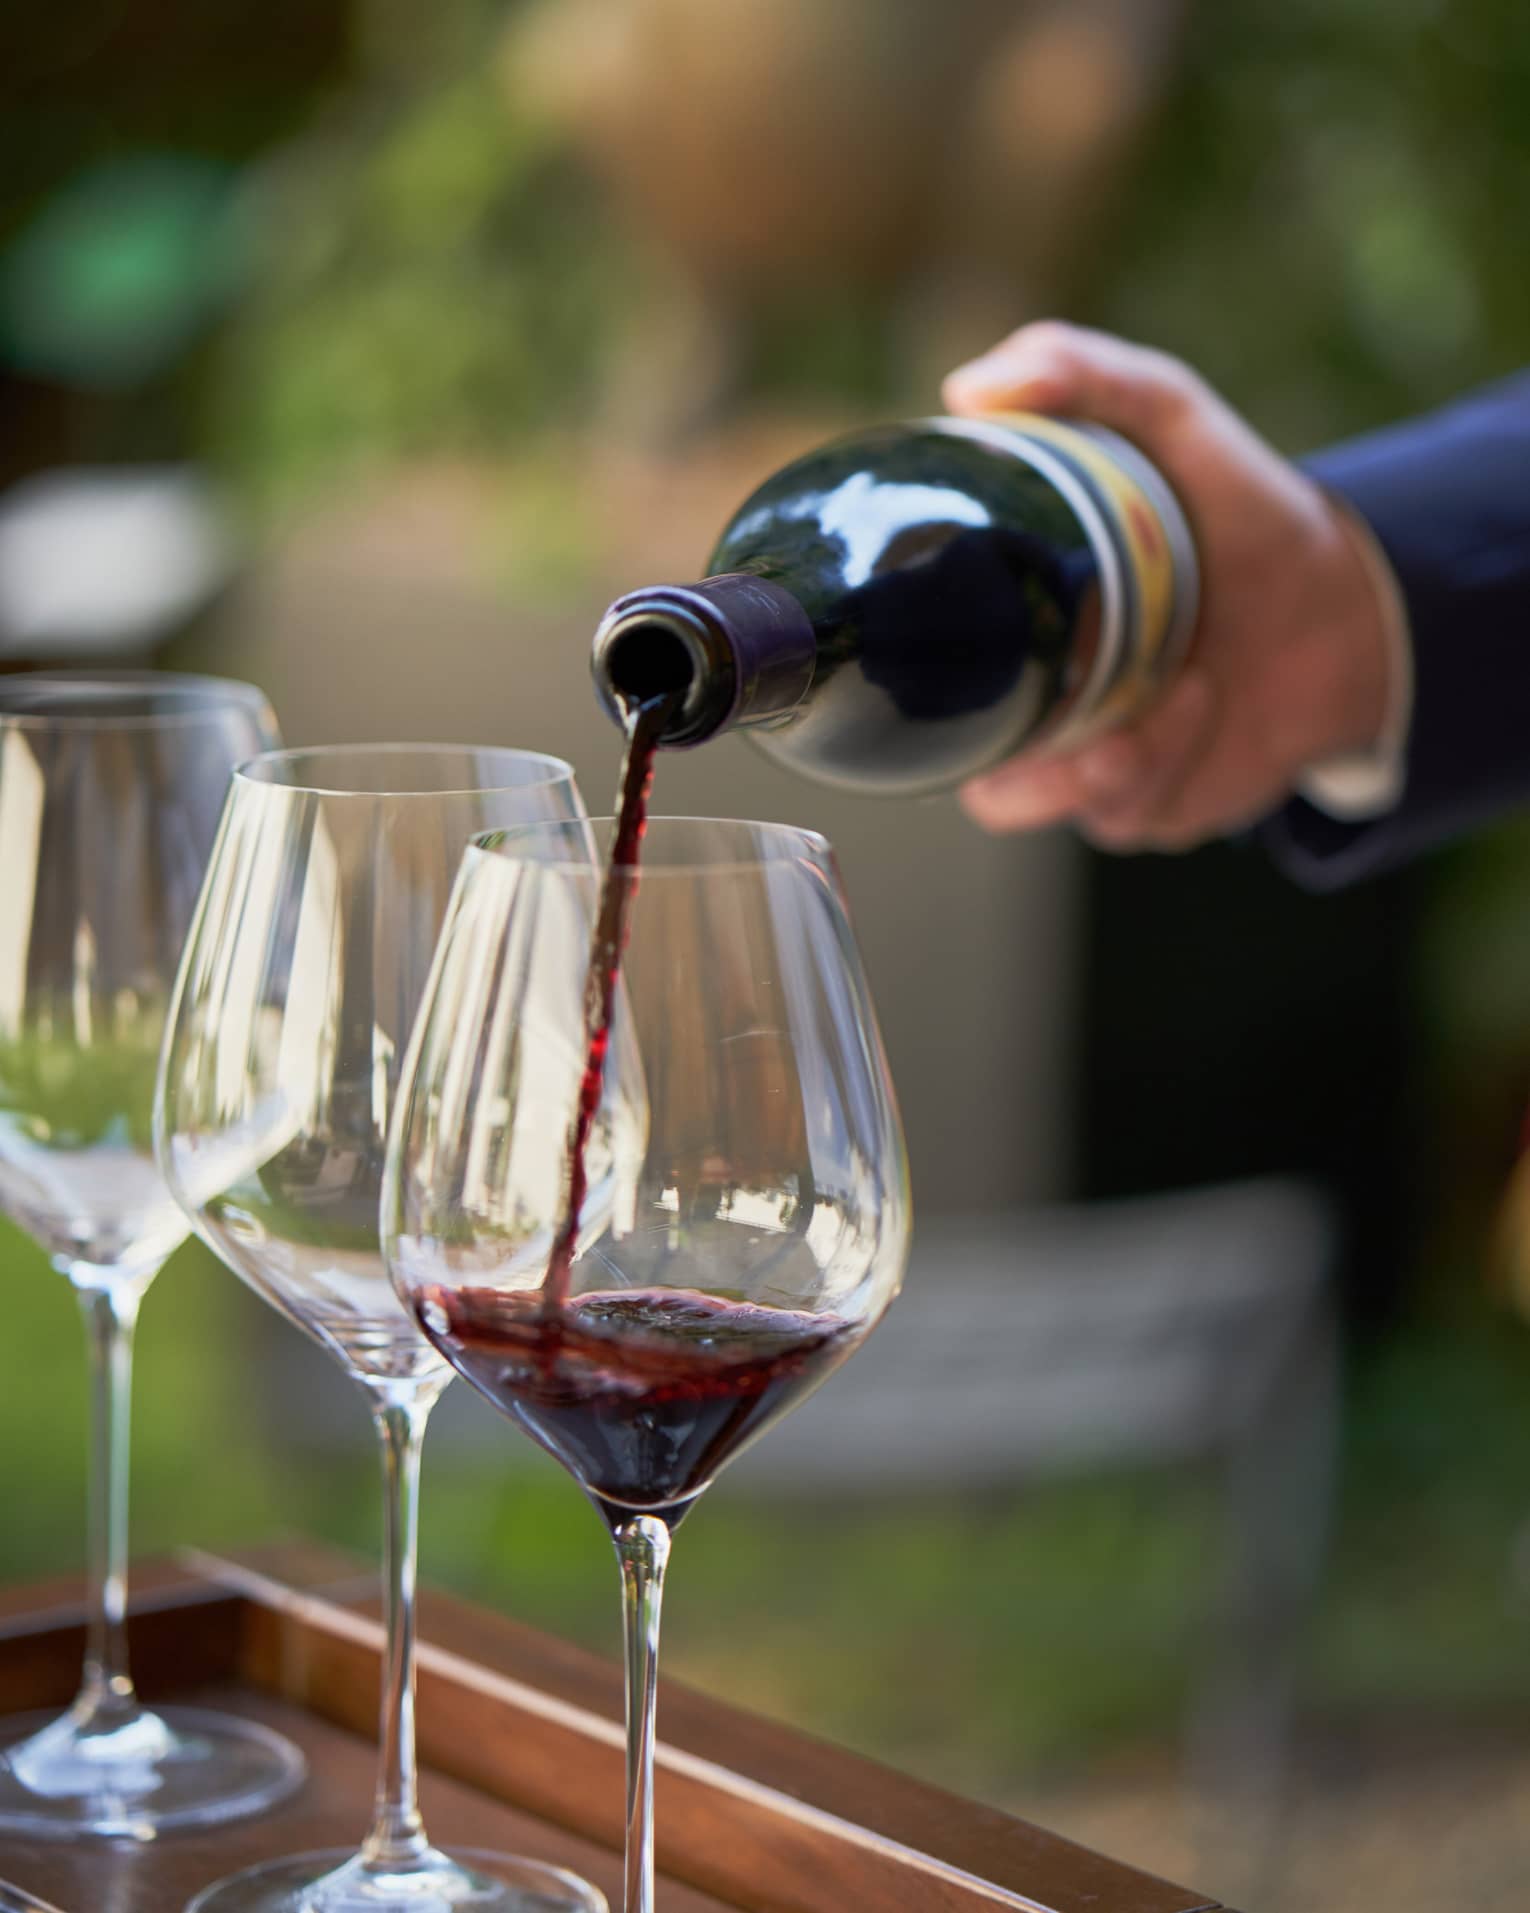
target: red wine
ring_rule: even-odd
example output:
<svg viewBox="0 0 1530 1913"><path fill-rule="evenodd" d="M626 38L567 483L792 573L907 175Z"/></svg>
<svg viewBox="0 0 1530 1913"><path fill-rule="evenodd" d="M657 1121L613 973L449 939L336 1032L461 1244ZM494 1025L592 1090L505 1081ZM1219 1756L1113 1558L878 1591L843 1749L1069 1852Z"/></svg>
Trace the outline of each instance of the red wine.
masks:
<svg viewBox="0 0 1530 1913"><path fill-rule="evenodd" d="M416 1314L427 1337L476 1388L566 1466L609 1515L633 1510L683 1511L727 1459L849 1354L861 1331L844 1320L713 1298L693 1290L596 1292L570 1296L571 1275L587 1181L586 1151L602 1088L614 1004L637 888L655 755L672 715L683 672L666 668L623 699L626 739L615 827L597 909L584 992L584 1066L568 1138L564 1205L541 1289L511 1291L433 1286L415 1296Z"/></svg>
<svg viewBox="0 0 1530 1913"><path fill-rule="evenodd" d="M590 1131L600 1098L616 987L629 930L631 907L638 888L639 866L656 752L671 711L672 694L661 688L624 706L626 743L619 783L617 817L601 892L585 984L584 1019L585 1062L568 1143L565 1206L551 1254L543 1291L548 1308L557 1309L566 1301L587 1184L586 1155Z"/></svg>
<svg viewBox="0 0 1530 1913"><path fill-rule="evenodd" d="M434 1286L421 1292L415 1303L426 1335L458 1372L561 1462L598 1502L617 1509L670 1510L696 1496L727 1459L828 1374L855 1347L861 1328L842 1319L716 1299L693 1291L612 1291L583 1293L553 1312L539 1292Z"/></svg>

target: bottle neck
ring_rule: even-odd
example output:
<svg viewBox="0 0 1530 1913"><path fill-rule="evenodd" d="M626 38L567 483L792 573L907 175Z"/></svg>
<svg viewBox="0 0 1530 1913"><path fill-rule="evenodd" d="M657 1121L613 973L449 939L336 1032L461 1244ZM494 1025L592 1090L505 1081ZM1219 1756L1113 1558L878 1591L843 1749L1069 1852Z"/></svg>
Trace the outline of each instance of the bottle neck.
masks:
<svg viewBox="0 0 1530 1913"><path fill-rule="evenodd" d="M665 692L684 694L659 742L669 748L696 745L727 729L786 716L804 699L812 679L817 648L812 622L795 597L779 585L747 574L732 572L684 586L654 586L630 593L612 603L595 634L591 664L597 692L611 717L620 722L625 708Z"/></svg>

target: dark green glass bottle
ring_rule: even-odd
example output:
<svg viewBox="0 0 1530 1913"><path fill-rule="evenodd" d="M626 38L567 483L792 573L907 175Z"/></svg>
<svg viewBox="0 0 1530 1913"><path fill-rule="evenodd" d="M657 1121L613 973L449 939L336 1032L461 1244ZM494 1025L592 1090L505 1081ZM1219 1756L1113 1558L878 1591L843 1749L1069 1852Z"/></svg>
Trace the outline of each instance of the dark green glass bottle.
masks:
<svg viewBox="0 0 1530 1913"><path fill-rule="evenodd" d="M938 418L868 430L826 445L778 472L748 498L724 531L700 582L631 591L610 607L595 636L592 664L598 692L614 716L630 701L667 689L678 699L662 745L693 746L734 727L746 730L769 754L813 779L876 793L939 790L1014 753L1070 742L1142 708L1184 654L1196 614L1198 568L1187 522L1166 482L1136 448L1101 427L1022 414L979 419Z"/></svg>

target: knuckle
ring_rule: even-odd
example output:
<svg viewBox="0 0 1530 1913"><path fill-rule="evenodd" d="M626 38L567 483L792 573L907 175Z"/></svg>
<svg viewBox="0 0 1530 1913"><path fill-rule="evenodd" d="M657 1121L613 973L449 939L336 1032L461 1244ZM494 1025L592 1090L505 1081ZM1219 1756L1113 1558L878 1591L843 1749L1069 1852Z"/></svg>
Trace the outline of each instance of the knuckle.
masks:
<svg viewBox="0 0 1530 1913"><path fill-rule="evenodd" d="M1078 329L1065 321L1048 318L1033 321L1019 328L1011 335L1008 345L1017 355L1046 360L1051 365L1071 363L1078 355L1080 336Z"/></svg>
<svg viewBox="0 0 1530 1913"><path fill-rule="evenodd" d="M1087 826L1082 833L1090 845L1096 851L1114 856L1129 855L1140 851L1145 847L1139 838Z"/></svg>
<svg viewBox="0 0 1530 1913"><path fill-rule="evenodd" d="M1153 847L1163 853L1177 855L1184 854L1198 847L1207 840L1210 833L1202 825L1179 820L1165 820L1156 824L1150 834Z"/></svg>
<svg viewBox="0 0 1530 1913"><path fill-rule="evenodd" d="M1149 818L1135 806L1125 807L1093 804L1085 807L1079 812L1079 825L1085 836L1099 848L1115 851L1127 851L1142 847L1149 839L1151 827Z"/></svg>
<svg viewBox="0 0 1530 1913"><path fill-rule="evenodd" d="M1041 345L1069 343L1076 335L1075 330L1068 322L1052 317L1048 317L1030 321L1017 328L1012 335L1014 341Z"/></svg>
<svg viewBox="0 0 1530 1913"><path fill-rule="evenodd" d="M958 793L961 806L977 825L993 833L1002 833L1035 827L1053 820L1059 809L1047 790L1036 788L1030 779L1004 777L1001 773L965 784Z"/></svg>
<svg viewBox="0 0 1530 1913"><path fill-rule="evenodd" d="M1208 389L1195 371L1179 358L1155 348L1145 348L1143 358L1143 378L1151 384L1158 407L1165 416L1179 416L1204 402Z"/></svg>
<svg viewBox="0 0 1530 1913"><path fill-rule="evenodd" d="M1010 808L1006 803L1003 791L987 784L970 783L960 789L958 795L961 806L973 819L986 827L997 827Z"/></svg>
<svg viewBox="0 0 1530 1913"><path fill-rule="evenodd" d="M1122 796L1150 780L1155 754L1148 739L1138 730L1120 732L1082 752L1078 758L1077 771L1080 782L1086 791L1100 798Z"/></svg>

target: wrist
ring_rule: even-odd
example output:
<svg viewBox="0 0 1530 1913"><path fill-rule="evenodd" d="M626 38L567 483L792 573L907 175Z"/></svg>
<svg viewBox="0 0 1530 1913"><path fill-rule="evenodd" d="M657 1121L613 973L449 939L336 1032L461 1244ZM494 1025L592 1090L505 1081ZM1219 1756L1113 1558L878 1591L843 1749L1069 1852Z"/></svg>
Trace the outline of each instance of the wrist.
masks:
<svg viewBox="0 0 1530 1913"><path fill-rule="evenodd" d="M1327 498L1333 543L1333 568L1317 573L1328 611L1318 628L1331 695L1321 700L1320 740L1295 780L1300 794L1337 817L1356 820L1381 814L1395 806L1403 786L1406 739L1411 719L1413 680L1411 641L1405 604L1392 568L1370 528L1341 501Z"/></svg>
<svg viewBox="0 0 1530 1913"><path fill-rule="evenodd" d="M1332 675L1331 696L1324 755L1372 751L1382 743L1396 708L1396 650L1392 629L1397 613L1388 599L1380 554L1375 552L1369 534L1338 501L1328 498L1330 555L1320 574L1327 613L1321 621Z"/></svg>

